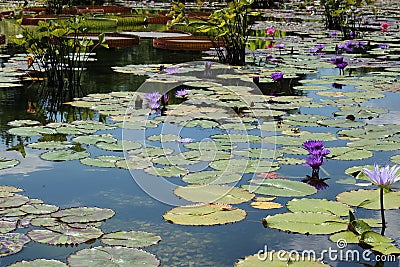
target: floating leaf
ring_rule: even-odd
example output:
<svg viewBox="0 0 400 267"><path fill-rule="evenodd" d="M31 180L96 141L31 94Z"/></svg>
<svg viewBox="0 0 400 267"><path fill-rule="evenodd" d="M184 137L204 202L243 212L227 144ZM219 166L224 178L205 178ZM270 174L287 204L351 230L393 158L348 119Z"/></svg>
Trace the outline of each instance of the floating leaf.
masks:
<svg viewBox="0 0 400 267"><path fill-rule="evenodd" d="M194 202L212 203L231 204L237 204L241 203L246 202L253 198L254 194L251 193L246 190L239 188L229 186L215 185L190 185L186 186L179 186L173 191L176 195L186 200Z"/></svg>
<svg viewBox="0 0 400 267"><path fill-rule="evenodd" d="M27 147L35 149L56 150L54 149L65 149L69 148L73 146L71 143L62 141L44 141L42 142L32 143L28 145L27 146Z"/></svg>
<svg viewBox="0 0 400 267"><path fill-rule="evenodd" d="M387 141L383 140L363 139L364 140L359 140L347 143L347 146L362 149L377 151L386 151L399 150L400 148L400 144L399 142Z"/></svg>
<svg viewBox="0 0 400 267"><path fill-rule="evenodd" d="M40 203L36 204L27 204L21 207L20 210L29 214L49 214L58 210L59 210L59 207L54 205L51 205Z"/></svg>
<svg viewBox="0 0 400 267"><path fill-rule="evenodd" d="M363 207L362 208L378 210L380 209L379 190L355 190L348 192L342 192L336 196L337 201L353 206ZM384 192L384 209L396 209L400 208L400 192Z"/></svg>
<svg viewBox="0 0 400 267"><path fill-rule="evenodd" d="M39 136L43 134L56 134L56 132L54 129L48 128L44 128L39 126L35 126L33 127L26 127L12 128L8 130L8 133L13 135L22 136L32 137L35 136Z"/></svg>
<svg viewBox="0 0 400 267"><path fill-rule="evenodd" d="M242 209L231 207L233 206L222 204L199 204L195 205L191 205L176 207L164 213L163 217L166 221L177 224L184 225L214 225L232 223L237 222L243 220L246 216L246 212Z"/></svg>
<svg viewBox="0 0 400 267"><path fill-rule="evenodd" d="M81 223L96 222L105 220L111 218L115 213L113 210L109 209L93 207L79 207L75 208L62 209L58 211L51 214L52 217L58 218L62 221L66 223Z"/></svg>
<svg viewBox="0 0 400 267"><path fill-rule="evenodd" d="M141 248L149 246L156 244L161 241L161 237L155 234L146 232L138 231L117 231L119 232L108 233L102 236L101 241L103 243L112 246L121 246L131 248Z"/></svg>
<svg viewBox="0 0 400 267"><path fill-rule="evenodd" d="M294 197L311 195L317 192L317 191L314 187L302 182L284 179L252 179L250 185L242 185L242 187L252 192L260 194L273 196Z"/></svg>
<svg viewBox="0 0 400 267"><path fill-rule="evenodd" d="M149 174L156 176L167 177L179 177L184 175L188 173L189 171L186 169L181 167L175 166L169 166L167 167L162 168L150 167L145 169L144 171Z"/></svg>
<svg viewBox="0 0 400 267"><path fill-rule="evenodd" d="M340 216L344 216L348 215L350 209L352 211L350 207L344 204L338 202L330 201L326 199L314 199L304 198L302 199L292 199L287 203L287 207L290 211L295 212L316 212L327 213L333 215Z"/></svg>
<svg viewBox="0 0 400 267"><path fill-rule="evenodd" d="M115 164L118 160L120 160L124 159L123 157L115 156L107 156L103 155L95 158L84 158L80 160L81 163L85 165L99 167L112 168L116 167Z"/></svg>
<svg viewBox="0 0 400 267"><path fill-rule="evenodd" d="M328 234L343 231L347 229L347 222L336 216L324 213L302 212L298 212L294 213L286 213L267 216L267 217L263 219L264 225L268 227L278 229L283 231L300 233L305 234Z"/></svg>
<svg viewBox="0 0 400 267"><path fill-rule="evenodd" d="M150 160L150 158L144 157L134 156L130 156L130 157L126 159L119 160L114 164L119 168L120 168L132 170L140 170L145 169L154 165L152 163Z"/></svg>
<svg viewBox="0 0 400 267"><path fill-rule="evenodd" d="M108 135L87 135L85 136L79 136L72 139L72 141L78 143L82 144L93 145L99 142L110 143L114 143L118 140L113 137Z"/></svg>
<svg viewBox="0 0 400 267"><path fill-rule="evenodd" d="M27 233L30 238L34 241L51 245L77 244L81 244L98 238L104 234L100 229L92 227L84 228L73 228L64 224L59 225L46 227L49 229L43 230L32 230Z"/></svg>
<svg viewBox="0 0 400 267"><path fill-rule="evenodd" d="M44 267L66 267L68 266L64 263L56 260L38 259L34 259L36 260L29 261L25 261L25 260L17 262L13 264L9 265L9 267L39 267L37 266Z"/></svg>
<svg viewBox="0 0 400 267"><path fill-rule="evenodd" d="M365 126L365 122L356 121L345 119L326 119L322 120L319 120L315 122L320 125L329 127L346 128L353 128Z"/></svg>
<svg viewBox="0 0 400 267"><path fill-rule="evenodd" d="M6 256L17 253L22 250L25 244L29 242L30 242L30 240L25 234L19 233L7 233L3 234L0 234L0 256Z"/></svg>
<svg viewBox="0 0 400 267"><path fill-rule="evenodd" d="M253 202L249 204L254 208L259 209L266 209L264 210L280 208L283 206L279 203L267 201L253 201Z"/></svg>
<svg viewBox="0 0 400 267"><path fill-rule="evenodd" d="M122 151L138 149L142 147L141 143L123 140L118 140L117 143L98 142L98 143L95 144L98 148L106 150L115 151Z"/></svg>
<svg viewBox="0 0 400 267"><path fill-rule="evenodd" d="M71 150L55 150L57 151L52 151L46 152L40 155L40 158L50 161L65 161L76 160L84 158L89 156L91 154L88 152L84 151L78 152Z"/></svg>
<svg viewBox="0 0 400 267"><path fill-rule="evenodd" d="M193 184L224 184L238 182L242 177L240 174L221 171L201 171L199 172L189 173L182 178L182 181Z"/></svg>
<svg viewBox="0 0 400 267"><path fill-rule="evenodd" d="M261 142L261 138L260 137L255 135L241 134L215 134L217 135L212 135L211 138L217 142L244 143L250 142L251 143L256 143Z"/></svg>
<svg viewBox="0 0 400 267"><path fill-rule="evenodd" d="M25 196L16 194L13 195L9 197L0 197L0 208L6 208L19 207L29 202L29 198Z"/></svg>
<svg viewBox="0 0 400 267"><path fill-rule="evenodd" d="M0 158L0 170L3 169L9 168L17 166L20 162L19 160L13 159L8 160L3 158Z"/></svg>
<svg viewBox="0 0 400 267"><path fill-rule="evenodd" d="M334 234L329 237L330 240L334 242L337 242L341 240L345 240L348 244L352 243L353 244L358 244L360 236L350 231L342 231L344 232L339 232Z"/></svg>
<svg viewBox="0 0 400 267"><path fill-rule="evenodd" d="M232 154L250 158L267 158L272 159L278 157L282 155L283 154L278 151L273 149L257 148L248 148L250 149L242 150L234 150Z"/></svg>
<svg viewBox="0 0 400 267"><path fill-rule="evenodd" d="M173 142L182 138L178 135L172 134L163 134L159 135L153 135L146 138L151 141L169 142Z"/></svg>
<svg viewBox="0 0 400 267"><path fill-rule="evenodd" d="M263 160L255 160L235 159L230 159L226 160L217 160L210 163L209 166L216 170L243 173L269 172L271 172L279 169L279 166L274 162Z"/></svg>
<svg viewBox="0 0 400 267"><path fill-rule="evenodd" d="M117 265L126 266L141 266L156 267L160 265L160 261L154 255L142 250L134 248L116 247L103 247L99 246L101 247L88 248L77 251L75 254L72 254L67 257L67 262L68 266L73 267L83 266L88 267L113 266Z"/></svg>
<svg viewBox="0 0 400 267"><path fill-rule="evenodd" d="M373 156L373 153L367 150L363 149L352 148L346 147L331 147L329 148L330 152L331 153L326 156L327 157L334 160L358 160L368 158Z"/></svg>
<svg viewBox="0 0 400 267"><path fill-rule="evenodd" d="M32 120L13 120L15 121L11 121L6 124L13 127L32 126L37 125L38 125L42 124L38 121Z"/></svg>

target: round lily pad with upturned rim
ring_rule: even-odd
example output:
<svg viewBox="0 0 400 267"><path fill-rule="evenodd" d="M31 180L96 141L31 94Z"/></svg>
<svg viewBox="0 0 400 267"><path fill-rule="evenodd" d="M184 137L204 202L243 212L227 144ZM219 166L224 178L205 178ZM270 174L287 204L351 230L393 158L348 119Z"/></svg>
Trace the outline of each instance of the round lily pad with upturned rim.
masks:
<svg viewBox="0 0 400 267"><path fill-rule="evenodd" d="M367 209L380 210L380 194L379 190L354 190L347 192L342 192L336 196L337 201L347 204L347 205L361 207ZM400 209L400 192L389 191L391 192L384 192L384 209Z"/></svg>
<svg viewBox="0 0 400 267"><path fill-rule="evenodd" d="M174 190L174 194L186 200L194 202L210 203L233 204L237 204L241 203L246 202L252 199L255 195L246 190L230 186L214 185L190 185L186 186L179 186Z"/></svg>
<svg viewBox="0 0 400 267"><path fill-rule="evenodd" d="M324 213L304 212L297 212L293 213L289 212L287 213L278 214L274 215L270 215L263 219L264 226L289 232L293 232L305 234L329 234L338 232L346 230L348 226L348 222L344 220L337 216L329 214Z"/></svg>
<svg viewBox="0 0 400 267"><path fill-rule="evenodd" d="M139 249L133 248L127 248L118 246L112 247L104 247L100 246L98 247L82 249L72 254L67 257L67 262L68 266L73 267L77 267L81 266L90 267L113 266L117 265L118 266L123 263L124 264L120 266L137 266L156 267L160 265L160 261L158 260L156 256L150 253Z"/></svg>
<svg viewBox="0 0 400 267"><path fill-rule="evenodd" d="M161 237L155 234L141 231L119 231L105 234L100 238L101 242L107 245L114 246L121 246L131 248L141 248L149 246L156 244L161 241Z"/></svg>
<svg viewBox="0 0 400 267"><path fill-rule="evenodd" d="M50 161L66 161L82 159L87 157L91 154L90 153L86 151L77 152L72 150L55 150L57 151L52 151L46 152L40 155L40 158Z"/></svg>
<svg viewBox="0 0 400 267"><path fill-rule="evenodd" d="M115 212L112 209L93 207L78 207L74 208L69 208L60 210L51 214L52 217L58 218L62 221L66 223L79 223L96 222L105 220L110 218L114 216Z"/></svg>
<svg viewBox="0 0 400 267"><path fill-rule="evenodd" d="M250 185L242 185L242 187L252 192L259 194L274 196L292 197L305 196L314 194L318 191L314 187L302 182L284 179L252 179Z"/></svg>
<svg viewBox="0 0 400 267"><path fill-rule="evenodd" d="M198 204L192 205L182 206L176 207L164 213L163 218L167 221L171 223L183 225L194 225L198 226L215 225L232 223L237 222L242 220L246 217L246 213L244 210L237 208L224 204Z"/></svg>

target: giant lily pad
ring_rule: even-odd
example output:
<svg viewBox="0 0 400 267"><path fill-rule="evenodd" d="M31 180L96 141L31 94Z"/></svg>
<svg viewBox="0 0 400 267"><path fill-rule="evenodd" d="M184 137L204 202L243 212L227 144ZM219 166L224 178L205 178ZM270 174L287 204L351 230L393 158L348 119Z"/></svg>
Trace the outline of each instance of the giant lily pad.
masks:
<svg viewBox="0 0 400 267"><path fill-rule="evenodd" d="M349 192L342 192L336 196L337 201L353 206L356 206L368 209L379 210L380 208L380 200L379 196L380 196L379 190L354 190ZM384 209L396 209L400 208L400 192L384 192Z"/></svg>
<svg viewBox="0 0 400 267"><path fill-rule="evenodd" d="M160 265L160 261L154 255L142 250L134 248L128 248L116 246L117 247L103 247L99 246L101 247L88 248L78 251L74 254L68 255L67 262L68 266L73 267L83 266L88 267L122 266L137 266L156 267Z"/></svg>
<svg viewBox="0 0 400 267"><path fill-rule="evenodd" d="M108 233L102 236L101 241L103 243L112 246L121 246L131 248L141 248L156 244L161 241L161 237L155 234L146 232L138 231L120 231L118 232Z"/></svg>
<svg viewBox="0 0 400 267"><path fill-rule="evenodd" d="M78 152L71 150L59 150L55 151L52 151L46 152L40 155L41 158L45 160L52 161L65 161L76 160L84 158L89 156L91 154L88 152L84 151Z"/></svg>
<svg viewBox="0 0 400 267"><path fill-rule="evenodd" d="M113 210L104 208L92 207L79 207L75 208L62 209L58 211L51 214L52 217L58 218L62 221L66 223L79 223L96 222L105 220L111 218L115 213Z"/></svg>
<svg viewBox="0 0 400 267"><path fill-rule="evenodd" d="M6 256L17 253L22 250L25 244L29 242L30 242L30 240L25 234L19 233L6 233L0 235L0 256Z"/></svg>
<svg viewBox="0 0 400 267"><path fill-rule="evenodd" d="M329 201L326 199L316 199L305 198L301 199L292 199L287 203L287 207L290 211L295 212L317 212L326 213L338 216L345 216L349 214L349 210L353 210L348 206L339 202Z"/></svg>
<svg viewBox="0 0 400 267"><path fill-rule="evenodd" d="M177 224L186 225L214 225L232 223L237 222L243 220L246 216L246 212L241 209L232 207L232 206L224 204L199 204L195 205L191 205L176 207L164 213L163 217L166 221Z"/></svg>
<svg viewBox="0 0 400 267"><path fill-rule="evenodd" d="M278 229L284 231L300 233L305 234L329 234L346 230L348 222L339 217L334 215L324 213L302 212L297 212L295 213L286 213L267 216L263 221L264 225L268 227Z"/></svg>
<svg viewBox="0 0 400 267"><path fill-rule="evenodd" d="M175 194L180 197L189 201L196 202L211 203L232 204L236 204L246 202L253 198L254 194L249 192L246 190L234 187L229 186L213 185L190 185L186 186L178 186L174 191Z"/></svg>
<svg viewBox="0 0 400 267"><path fill-rule="evenodd" d="M32 230L28 232L28 236L33 240L37 242L52 245L75 244L81 244L98 238L104 234L100 229L94 227L82 228L73 228L65 224L60 224L56 226L49 226L48 229L42 230Z"/></svg>
<svg viewBox="0 0 400 267"><path fill-rule="evenodd" d="M255 193L274 196L293 197L312 195L318 191L314 187L302 182L284 179L252 179L250 185L242 185L242 187L250 191Z"/></svg>

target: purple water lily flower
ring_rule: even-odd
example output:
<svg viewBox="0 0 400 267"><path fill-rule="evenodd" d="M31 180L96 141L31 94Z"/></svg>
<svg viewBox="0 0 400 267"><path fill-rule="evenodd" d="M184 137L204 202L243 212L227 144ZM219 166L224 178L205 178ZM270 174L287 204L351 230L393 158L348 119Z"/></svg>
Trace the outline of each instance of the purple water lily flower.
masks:
<svg viewBox="0 0 400 267"><path fill-rule="evenodd" d="M340 56L341 57L337 57L332 59L332 63L336 65L339 64L343 63L344 59L344 58Z"/></svg>
<svg viewBox="0 0 400 267"><path fill-rule="evenodd" d="M343 70L348 66L348 62L342 62L344 63L336 64L337 68L341 69L339 70Z"/></svg>
<svg viewBox="0 0 400 267"><path fill-rule="evenodd" d="M378 186L386 187L400 180L400 175L396 173L400 170L400 166L395 165L391 167L388 165L385 166L380 168L375 162L374 166L374 170L370 170L366 168L362 169L363 173L369 177L372 183Z"/></svg>
<svg viewBox="0 0 400 267"><path fill-rule="evenodd" d="M158 92L153 92L151 93L147 93L144 95L145 99L146 99L150 102L158 102L160 100L161 96L162 95Z"/></svg>
<svg viewBox="0 0 400 267"><path fill-rule="evenodd" d="M214 62L209 61L205 61L204 63L205 69L210 69L213 63Z"/></svg>
<svg viewBox="0 0 400 267"><path fill-rule="evenodd" d="M338 35L338 31L333 31L329 33L330 37L332 37L332 38L337 36Z"/></svg>
<svg viewBox="0 0 400 267"><path fill-rule="evenodd" d="M182 97L187 97L188 93L189 95L189 90L185 89L183 89L176 91L175 97L176 95L176 97L180 97L184 98Z"/></svg>
<svg viewBox="0 0 400 267"><path fill-rule="evenodd" d="M282 42L281 44L276 44L275 47L279 49L281 49L285 48L285 46Z"/></svg>
<svg viewBox="0 0 400 267"><path fill-rule="evenodd" d="M252 79L255 84L259 84L260 80L260 76L253 76Z"/></svg>
<svg viewBox="0 0 400 267"><path fill-rule="evenodd" d="M389 47L389 45L385 44L378 44L378 47L381 49L388 49Z"/></svg>
<svg viewBox="0 0 400 267"><path fill-rule="evenodd" d="M311 156L306 157L306 163L304 163L304 166L310 166L313 170L319 170L319 167L325 163L324 159L322 155L315 154L309 155Z"/></svg>
<svg viewBox="0 0 400 267"><path fill-rule="evenodd" d="M148 108L150 108L152 110L157 110L159 109L161 104L159 103L161 102L151 102L147 103Z"/></svg>
<svg viewBox="0 0 400 267"><path fill-rule="evenodd" d="M276 73L271 73L271 77L275 82L279 82L280 81L283 79L284 73L282 72L274 72Z"/></svg>
<svg viewBox="0 0 400 267"><path fill-rule="evenodd" d="M324 149L324 142L320 140L307 140L302 144L303 148L307 150L310 154L313 154L312 151Z"/></svg>

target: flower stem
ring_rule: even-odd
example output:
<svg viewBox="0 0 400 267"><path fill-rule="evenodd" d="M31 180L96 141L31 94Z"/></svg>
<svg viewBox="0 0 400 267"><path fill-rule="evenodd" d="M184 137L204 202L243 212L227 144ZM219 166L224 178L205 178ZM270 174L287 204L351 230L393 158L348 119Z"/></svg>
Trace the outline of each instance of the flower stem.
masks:
<svg viewBox="0 0 400 267"><path fill-rule="evenodd" d="M384 188L382 187L380 187L380 206L381 218L382 226L381 231L381 235L384 235L386 226L384 210L384 197L383 199L384 193Z"/></svg>

